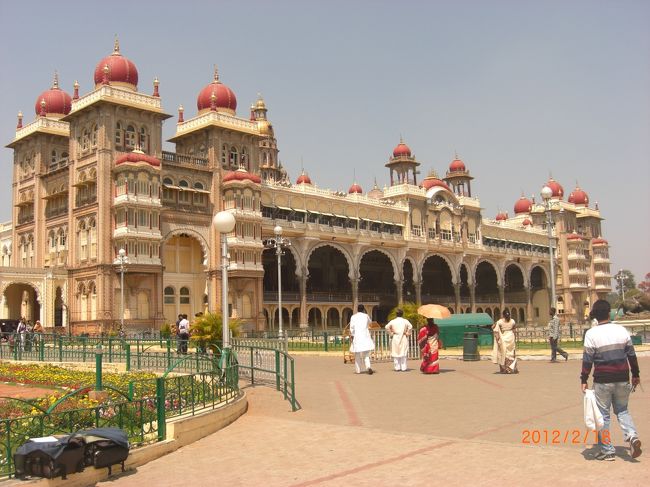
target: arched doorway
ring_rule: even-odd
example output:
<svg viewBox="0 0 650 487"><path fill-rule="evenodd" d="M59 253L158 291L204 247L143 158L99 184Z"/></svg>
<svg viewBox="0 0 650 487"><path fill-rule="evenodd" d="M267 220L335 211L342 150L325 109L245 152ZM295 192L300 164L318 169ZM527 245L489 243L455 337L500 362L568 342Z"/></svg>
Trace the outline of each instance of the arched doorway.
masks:
<svg viewBox="0 0 650 487"><path fill-rule="evenodd" d="M323 324L322 316L321 312L319 308L314 307L309 309L308 316L308 324L315 328L322 328Z"/></svg>
<svg viewBox="0 0 650 487"><path fill-rule="evenodd" d="M446 261L438 255L434 255L427 258L423 264L422 273L422 303L434 303L446 305L451 305L455 304L455 295L452 280L452 273Z"/></svg>
<svg viewBox="0 0 650 487"><path fill-rule="evenodd" d="M545 270L540 266L534 266L531 271L530 280L531 290L532 312L531 321L539 325L546 323L549 315L550 301L550 295L547 276Z"/></svg>
<svg viewBox="0 0 650 487"><path fill-rule="evenodd" d="M13 320L19 320L23 318L33 323L37 320L41 320L40 302L38 300L38 294L36 288L29 284L25 283L12 283L5 289L4 294L5 301L7 308L7 318Z"/></svg>
<svg viewBox="0 0 650 487"><path fill-rule="evenodd" d="M527 302L527 296L524 284L524 277L522 272L518 265L514 264L511 264L506 267L505 271L504 294L504 299L505 303L510 305L515 304L523 304ZM512 313L513 318L517 316L517 313Z"/></svg>
<svg viewBox="0 0 650 487"><path fill-rule="evenodd" d="M475 298L477 303L498 303L500 302L497 273L492 264L486 261L481 261L476 268L475 277L476 286L475 291Z"/></svg>
<svg viewBox="0 0 650 487"><path fill-rule="evenodd" d="M397 305L397 298L395 286L395 278L391 261L383 252L374 250L366 253L362 256L359 268L359 274L360 278L359 287L359 303L378 302L379 304L373 308L373 318L380 323L386 323L389 311Z"/></svg>
<svg viewBox="0 0 650 487"><path fill-rule="evenodd" d="M325 327L330 328L340 328L341 326L340 317L338 309L332 307L327 310Z"/></svg>
<svg viewBox="0 0 650 487"><path fill-rule="evenodd" d="M197 313L204 311L204 298L206 287L206 264L207 258L200 242L197 238L189 234L183 233L169 237L163 245L162 259L165 270L163 276L163 312L166 322L175 323L179 314L187 314L190 318Z"/></svg>
<svg viewBox="0 0 650 487"><path fill-rule="evenodd" d="M352 290L349 275L349 270L348 263L343 253L339 249L329 245L325 245L314 250L309 258L308 265L307 297L308 301L352 302Z"/></svg>

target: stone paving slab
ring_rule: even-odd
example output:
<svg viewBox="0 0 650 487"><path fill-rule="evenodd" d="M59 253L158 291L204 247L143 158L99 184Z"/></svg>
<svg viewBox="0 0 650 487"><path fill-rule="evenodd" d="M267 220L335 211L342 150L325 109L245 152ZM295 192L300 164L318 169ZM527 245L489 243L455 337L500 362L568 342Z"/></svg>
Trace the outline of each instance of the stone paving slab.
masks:
<svg viewBox="0 0 650 487"><path fill-rule="evenodd" d="M393 372L389 363L376 364L374 376L358 375L338 357L302 356L296 358L297 396L303 409L293 414L279 393L268 387L246 387L250 405L248 414L224 429L178 451L99 485L114 486L147 485L172 486L199 482L204 485L326 486L355 485L391 486L470 485L586 485L595 484L635 486L646 485L650 469L650 386L631 395L630 407L647 453L633 461L623 449L621 433L614 419L612 435L618 453L615 463L592 460L592 436L582 425L582 395L579 389L579 361L551 363L537 361L520 363L520 375L496 375L494 364L483 362L442 361L442 374L427 377L414 370L404 373ZM525 430L542 432L558 430L558 444L545 444L542 438L523 445ZM650 358L640 358L641 374L650 368ZM572 445L575 430L581 432L577 442ZM411 361L408 366L418 367L417 361Z"/></svg>

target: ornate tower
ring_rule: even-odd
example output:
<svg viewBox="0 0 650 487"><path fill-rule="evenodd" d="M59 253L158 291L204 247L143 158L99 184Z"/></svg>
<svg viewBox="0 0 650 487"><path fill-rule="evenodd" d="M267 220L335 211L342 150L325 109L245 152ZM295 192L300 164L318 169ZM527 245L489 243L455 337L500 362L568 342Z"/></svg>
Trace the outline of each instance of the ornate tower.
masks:
<svg viewBox="0 0 650 487"><path fill-rule="evenodd" d="M417 168L419 165L409 148L400 137L400 142L393 151L393 155L385 166L390 170L390 182L391 186L401 184L410 184L417 185Z"/></svg>

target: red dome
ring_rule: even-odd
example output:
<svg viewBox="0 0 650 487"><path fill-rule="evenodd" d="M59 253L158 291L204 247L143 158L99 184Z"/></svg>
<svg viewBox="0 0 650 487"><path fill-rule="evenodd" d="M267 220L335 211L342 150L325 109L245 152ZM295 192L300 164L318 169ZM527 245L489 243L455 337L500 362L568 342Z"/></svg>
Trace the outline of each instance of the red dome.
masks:
<svg viewBox="0 0 650 487"><path fill-rule="evenodd" d="M237 107L237 101L234 92L228 87L220 82L216 68L213 81L201 90L197 98L197 108L199 112L212 109L212 96L214 93L214 107L216 111L227 111L234 115Z"/></svg>
<svg viewBox="0 0 650 487"><path fill-rule="evenodd" d="M589 202L588 194L577 186L569 195L568 202L577 205L582 205L587 206Z"/></svg>
<svg viewBox="0 0 650 487"><path fill-rule="evenodd" d="M63 90L58 87L58 80L55 76L53 87L41 93L37 99L35 105L35 112L37 116L41 114L41 104L42 100L45 100L45 115L55 115L64 116L71 112L71 96Z"/></svg>
<svg viewBox="0 0 650 487"><path fill-rule="evenodd" d="M466 167L463 161L457 158L450 163L449 170L449 172L464 172L466 171Z"/></svg>
<svg viewBox="0 0 650 487"><path fill-rule="evenodd" d="M308 175L303 171L296 181L296 184L312 184L312 182Z"/></svg>
<svg viewBox="0 0 650 487"><path fill-rule="evenodd" d="M114 50L112 54L102 59L96 66L94 74L94 80L96 88L104 82L104 69L106 65L109 68L107 77L109 84L123 83L134 90L137 90L138 76L138 72L134 63L120 54L118 41L116 39Z"/></svg>
<svg viewBox="0 0 650 487"><path fill-rule="evenodd" d="M572 233L567 236L567 240L582 240L582 237L576 233L574 233L576 232Z"/></svg>
<svg viewBox="0 0 650 487"><path fill-rule="evenodd" d="M139 151L135 151L122 155L116 159L115 164L116 166L125 163L132 163L145 162L151 165L151 166L160 167L161 164L159 159L155 157L147 155Z"/></svg>
<svg viewBox="0 0 650 487"><path fill-rule="evenodd" d="M496 217L496 221L504 221L508 219L507 213L501 212L499 213L498 213Z"/></svg>
<svg viewBox="0 0 650 487"><path fill-rule="evenodd" d="M348 193L351 194L355 193L359 194L362 194L363 192L361 186L356 183L355 183L349 188Z"/></svg>
<svg viewBox="0 0 650 487"><path fill-rule="evenodd" d="M433 187L437 186L442 187L448 190L449 191L451 191L449 187L445 182L438 178L434 177L428 177L423 180L422 184L422 188L426 190L428 190Z"/></svg>
<svg viewBox="0 0 650 487"><path fill-rule="evenodd" d="M255 183L261 183L261 179L258 175L248 172L244 170L239 170L235 171L231 171L226 173L223 178L223 182L236 181L240 181L249 180Z"/></svg>
<svg viewBox="0 0 650 487"><path fill-rule="evenodd" d="M529 213L531 211L532 207L532 202L522 195L519 200L517 200L514 206L514 210L515 214Z"/></svg>
<svg viewBox="0 0 650 487"><path fill-rule="evenodd" d="M393 152L393 157L411 157L412 154L410 149L406 144L401 141L400 142L394 149Z"/></svg>
<svg viewBox="0 0 650 487"><path fill-rule="evenodd" d="M555 198L562 199L564 194L564 191L562 186L556 181L552 178L550 178L548 182L546 184L552 191L552 197Z"/></svg>
<svg viewBox="0 0 650 487"><path fill-rule="evenodd" d="M530 226L532 225L532 221L528 218L525 218L523 222L523 225L526 226Z"/></svg>
<svg viewBox="0 0 650 487"><path fill-rule="evenodd" d="M608 241L600 237L593 239L592 244L593 245L608 245Z"/></svg>

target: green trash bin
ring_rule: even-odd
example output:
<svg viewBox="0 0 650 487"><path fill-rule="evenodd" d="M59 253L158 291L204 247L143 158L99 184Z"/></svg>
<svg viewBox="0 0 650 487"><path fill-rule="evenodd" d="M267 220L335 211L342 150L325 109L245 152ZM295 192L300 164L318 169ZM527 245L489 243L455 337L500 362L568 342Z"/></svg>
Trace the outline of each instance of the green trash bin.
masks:
<svg viewBox="0 0 650 487"><path fill-rule="evenodd" d="M478 349L478 332L465 332L463 340L463 361L476 361L480 360L480 357Z"/></svg>
<svg viewBox="0 0 650 487"><path fill-rule="evenodd" d="M642 339L641 335L631 335L632 344L635 345L642 345Z"/></svg>

